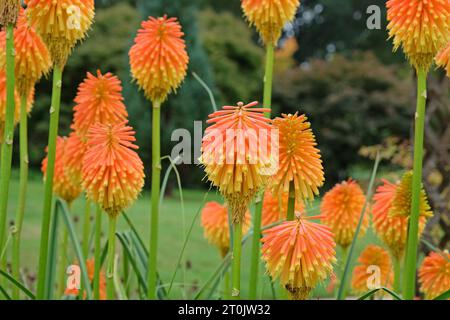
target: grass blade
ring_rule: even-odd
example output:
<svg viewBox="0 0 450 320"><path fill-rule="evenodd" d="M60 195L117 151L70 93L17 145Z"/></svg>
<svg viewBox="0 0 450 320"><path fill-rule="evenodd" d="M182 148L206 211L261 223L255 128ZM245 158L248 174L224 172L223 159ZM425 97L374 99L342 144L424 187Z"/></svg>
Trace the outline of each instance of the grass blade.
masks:
<svg viewBox="0 0 450 320"><path fill-rule="evenodd" d="M204 81L194 72L192 72L192 74L197 81L198 81L208 94L214 111L215 113L217 110L217 105L213 94L212 91Z"/></svg>
<svg viewBox="0 0 450 320"><path fill-rule="evenodd" d="M6 299L7 300L12 300L11 296L10 296L2 286L0 286L0 292Z"/></svg>
<svg viewBox="0 0 450 320"><path fill-rule="evenodd" d="M124 250L128 257L130 263L137 277L138 281L140 285L144 290L146 293L147 291L147 284L145 280L145 276L142 272L138 266L129 246L129 245L123 234L124 233L117 233L117 236Z"/></svg>
<svg viewBox="0 0 450 320"><path fill-rule="evenodd" d="M437 297L432 300L445 300L450 299L450 290L447 290L447 291L443 293Z"/></svg>
<svg viewBox="0 0 450 320"><path fill-rule="evenodd" d="M58 245L59 215L57 212L58 208L53 205L54 209L54 213L52 217L50 235L50 242L48 260L47 264L48 268L47 273L47 280L45 296L46 296L47 300L52 300L54 293L54 287L56 271L56 268L58 256Z"/></svg>
<svg viewBox="0 0 450 320"><path fill-rule="evenodd" d="M6 272L2 270L0 270L0 275L6 278L11 284L15 286L31 299L34 300L35 300L35 295L22 284L11 276L11 275Z"/></svg>
<svg viewBox="0 0 450 320"><path fill-rule="evenodd" d="M396 293L385 287L381 287L381 288L374 289L366 293L357 299L358 300L364 300L372 296L379 291L382 290L386 292L392 296L395 300L402 300L402 298Z"/></svg>

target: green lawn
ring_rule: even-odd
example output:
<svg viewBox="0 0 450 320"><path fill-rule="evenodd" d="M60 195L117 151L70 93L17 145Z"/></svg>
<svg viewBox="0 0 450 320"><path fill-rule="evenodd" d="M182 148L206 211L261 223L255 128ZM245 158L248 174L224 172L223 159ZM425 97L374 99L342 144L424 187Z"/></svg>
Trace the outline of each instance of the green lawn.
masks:
<svg viewBox="0 0 450 320"><path fill-rule="evenodd" d="M182 215L181 204L178 191L173 192L172 197L164 199L161 209L160 219L159 252L158 269L164 282L170 281L183 243L185 232L201 208L206 191L183 190L184 200L185 216ZM177 286L173 290L173 297L183 297L182 290L186 292L185 297L192 297L196 289L208 279L220 263L220 257L217 250L208 244L203 235L199 220L194 223L195 225L185 252L185 261L186 271L184 280L182 271L176 279ZM22 236L22 258L23 266L27 268L31 274L35 274L38 257L42 208L43 186L40 174L34 173L30 179L28 190L28 195L25 218ZM145 242L149 238L150 194L146 191L139 199L127 212ZM13 177L10 190L10 198L8 211L10 221L14 221L17 199L18 185L17 172L13 172ZM250 247L250 241L245 246L243 252L242 287L242 296L246 296L248 284ZM76 225L81 236L81 220L84 209L84 199L80 198L74 204L72 212L75 220L79 217ZM266 298L272 298L271 289L263 268L261 267L261 295ZM366 243L377 241L371 232L362 238L358 247L357 255ZM214 191L210 191L207 196L207 201L220 200L220 196ZM124 219L119 219L118 231L123 231L127 229L127 225ZM323 288L319 287L315 295L323 297L328 295ZM182 283L186 283L188 285L183 289ZM119 241L117 245L119 251L120 247ZM106 222L104 228L106 232Z"/></svg>

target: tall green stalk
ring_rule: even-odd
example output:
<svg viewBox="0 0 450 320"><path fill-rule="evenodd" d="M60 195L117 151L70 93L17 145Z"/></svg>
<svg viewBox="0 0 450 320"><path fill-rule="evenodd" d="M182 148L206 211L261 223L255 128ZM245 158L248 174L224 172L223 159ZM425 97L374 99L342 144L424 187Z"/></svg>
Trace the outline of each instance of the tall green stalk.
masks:
<svg viewBox="0 0 450 320"><path fill-rule="evenodd" d="M117 217L115 216L109 216L109 223L108 242L107 265L107 300L114 300L114 267L115 245L115 237Z"/></svg>
<svg viewBox="0 0 450 320"><path fill-rule="evenodd" d="M258 276L260 260L260 243L261 231L262 211L264 194L264 190L256 201L255 204L255 211L253 225L253 230L254 230L252 242L251 262L251 266L249 290L249 299L255 300L257 294ZM266 47L266 57L265 70L264 85L263 106L266 108L271 108L272 100L273 69L274 63L274 46L270 42ZM270 112L265 114L269 119L271 115Z"/></svg>
<svg viewBox="0 0 450 320"><path fill-rule="evenodd" d="M64 292L66 287L66 283L65 279L66 279L67 258L67 254L69 235L68 231L66 227L64 227L63 230L62 239L61 244L59 250L59 263L58 261L59 266L57 280L58 281L57 288L57 297L60 298L64 295Z"/></svg>
<svg viewBox="0 0 450 320"><path fill-rule="evenodd" d="M102 209L98 204L97 206L95 218L95 232L94 265L94 275L93 284L94 296L94 300L100 300L100 286L101 252L102 251L101 244L102 220Z"/></svg>
<svg viewBox="0 0 450 320"><path fill-rule="evenodd" d="M394 291L398 293L401 292L401 266L400 259L396 257L393 258L394 274Z"/></svg>
<svg viewBox="0 0 450 320"><path fill-rule="evenodd" d="M55 162L56 143L58 132L62 83L62 67L55 65L53 72L53 79L52 98L50 110L50 125L49 129L47 165L45 184L44 203L42 222L40 232L41 230L41 236L39 256L39 260L36 299L41 300L45 298L46 275L49 237L49 233L52 209L53 187L53 182Z"/></svg>
<svg viewBox="0 0 450 320"><path fill-rule="evenodd" d="M240 289L241 269L241 265L242 243L242 223L233 223L234 231L234 239L233 243L232 262L232 271L231 269L232 277L232 285L231 298L234 300L240 300Z"/></svg>
<svg viewBox="0 0 450 320"><path fill-rule="evenodd" d="M158 100L153 102L152 123L152 158L151 207L150 237L148 267L148 291L147 293L148 299L152 300L156 299L157 271L157 261L158 239L159 215L160 182L161 167L160 158L161 158L160 151L160 122L161 104Z"/></svg>
<svg viewBox="0 0 450 320"><path fill-rule="evenodd" d="M83 253L86 258L86 260L89 256L89 239L91 227L91 204L90 200L86 199L84 215L83 228Z"/></svg>
<svg viewBox="0 0 450 320"><path fill-rule="evenodd" d="M0 253L3 249L7 232L6 233L7 212L9 189L11 170L14 131L15 99L14 93L15 79L14 39L14 28L13 24L8 24L6 28L6 91L7 89L6 98L5 127L4 128L4 143L2 144L1 153L0 182ZM3 259L1 259L0 266L3 270L4 263Z"/></svg>
<svg viewBox="0 0 450 320"><path fill-rule="evenodd" d="M414 299L415 293L418 240L420 197L422 185L422 175L423 157L424 153L423 149L424 137L425 113L427 94L426 79L427 81L427 72L424 70L417 70L417 108L415 116L414 160L413 169L412 196L411 211L410 215L404 272L403 289L403 298L409 300Z"/></svg>
<svg viewBox="0 0 450 320"><path fill-rule="evenodd" d="M287 210L287 221L293 221L295 218L295 189L294 184L291 180L289 187L288 205Z"/></svg>
<svg viewBox="0 0 450 320"><path fill-rule="evenodd" d="M18 205L17 209L13 235L12 271L13 277L16 279L20 279L20 241L25 209L29 167L28 154L28 137L27 122L28 118L27 111L27 96L22 94L20 109L20 131L19 135L20 143L20 171L19 194ZM19 299L19 289L15 286L13 292L13 297L15 300Z"/></svg>

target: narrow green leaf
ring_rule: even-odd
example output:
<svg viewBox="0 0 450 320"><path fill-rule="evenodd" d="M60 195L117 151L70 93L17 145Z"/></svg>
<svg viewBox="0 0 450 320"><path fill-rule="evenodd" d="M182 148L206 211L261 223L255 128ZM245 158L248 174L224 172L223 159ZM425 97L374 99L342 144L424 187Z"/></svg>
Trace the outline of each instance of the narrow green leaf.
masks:
<svg viewBox="0 0 450 320"><path fill-rule="evenodd" d="M10 296L2 286L0 286L0 292L6 299L7 300L12 300L11 296Z"/></svg>
<svg viewBox="0 0 450 320"><path fill-rule="evenodd" d="M2 275L4 277L15 286L31 299L35 301L35 297L33 293L29 290L21 283L15 279L9 274L6 272L2 270L0 270L0 275Z"/></svg>
<svg viewBox="0 0 450 320"><path fill-rule="evenodd" d="M49 240L50 242L48 258L48 262L47 263L48 267L46 279L47 279L46 290L46 296L49 301L53 298L55 286L54 285L55 281L56 269L58 257L58 241L59 219L59 214L57 213L58 207L53 206L54 208L54 213L52 216L50 235Z"/></svg>
<svg viewBox="0 0 450 320"><path fill-rule="evenodd" d="M385 287L379 287L381 288L374 289L366 293L357 299L360 300L364 300L370 297L379 291L382 290L386 292L391 295L394 299L398 300L402 300L402 298L396 293Z"/></svg>
<svg viewBox="0 0 450 320"><path fill-rule="evenodd" d="M437 297L432 300L445 300L450 299L450 290L447 290L447 291L443 293Z"/></svg>
<svg viewBox="0 0 450 320"><path fill-rule="evenodd" d="M214 112L218 111L217 110L217 105L213 94L212 91L204 81L194 72L192 72L192 74L194 77L200 84L205 90L209 96Z"/></svg>
<svg viewBox="0 0 450 320"><path fill-rule="evenodd" d="M147 291L147 285L145 280L145 276L137 265L136 261L134 257L131 252L129 245L126 240L122 233L118 232L120 233L117 233L117 236L124 250L127 255L131 265L137 277L138 281L140 285L144 290L146 293Z"/></svg>

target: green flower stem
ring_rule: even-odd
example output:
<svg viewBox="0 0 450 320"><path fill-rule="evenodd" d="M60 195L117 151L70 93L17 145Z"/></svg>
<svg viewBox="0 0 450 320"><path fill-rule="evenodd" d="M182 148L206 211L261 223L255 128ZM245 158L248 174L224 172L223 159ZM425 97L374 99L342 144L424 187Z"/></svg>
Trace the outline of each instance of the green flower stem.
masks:
<svg viewBox="0 0 450 320"><path fill-rule="evenodd" d="M5 125L4 130L4 142L1 149L0 185L0 252L3 251L7 232L6 228L8 200L12 158L13 147L14 127L15 105L15 97L14 93L15 79L14 38L14 28L12 24L9 24L6 28L6 91L7 89L6 98ZM6 260L2 258L0 262L0 269L5 269L4 266Z"/></svg>
<svg viewBox="0 0 450 320"><path fill-rule="evenodd" d="M95 218L95 234L94 263L95 267L94 268L94 278L93 282L94 296L94 300L100 300L100 292L99 288L100 280L101 258L101 254L102 250L101 245L102 220L102 209L98 204L97 206Z"/></svg>
<svg viewBox="0 0 450 320"><path fill-rule="evenodd" d="M400 259L399 259L396 257L393 258L394 274L394 291L396 292L400 292L401 290L401 266Z"/></svg>
<svg viewBox="0 0 450 320"><path fill-rule="evenodd" d="M89 254L89 240L91 225L90 226L91 214L91 204L90 200L86 199L84 215L83 232L83 254L87 260Z"/></svg>
<svg viewBox="0 0 450 320"><path fill-rule="evenodd" d="M114 267L115 245L115 237L117 217L115 216L109 216L109 225L108 242L107 265L107 300L114 300L114 278L113 280L114 274Z"/></svg>
<svg viewBox="0 0 450 320"><path fill-rule="evenodd" d="M224 288L223 289L223 295L222 293L223 299L228 300L230 297L229 292L230 294L230 275L229 271L226 271L224 275L223 284Z"/></svg>
<svg viewBox="0 0 450 320"><path fill-rule="evenodd" d="M294 184L291 180L289 187L288 207L287 208L287 221L293 221L295 218L295 189Z"/></svg>
<svg viewBox="0 0 450 320"><path fill-rule="evenodd" d="M147 295L149 300L153 300L156 299L157 271L157 260L158 240L159 208L160 186L161 165L160 160L161 157L160 152L160 122L161 104L158 100L153 102L152 123L152 158L151 207L150 237L148 267L148 290Z"/></svg>
<svg viewBox="0 0 450 320"><path fill-rule="evenodd" d="M12 271L13 277L16 279L20 279L20 241L25 209L29 167L28 154L28 137L27 122L28 118L27 109L27 96L25 95L21 96L20 115L20 165L19 196L13 235ZM19 299L19 289L14 286L13 293L13 297L15 300Z"/></svg>
<svg viewBox="0 0 450 320"><path fill-rule="evenodd" d="M37 290L36 299L41 300L45 298L46 275L50 225L52 210L53 186L53 182L55 162L56 142L58 131L62 82L62 67L55 65L53 72L53 77L52 100L50 110L50 121L48 147L48 158L45 185L44 203L42 223L40 231L41 235L39 258Z"/></svg>
<svg viewBox="0 0 450 320"><path fill-rule="evenodd" d="M68 267L67 262L67 254L68 238L69 236L68 231L66 227L64 227L63 230L62 239L61 244L59 250L59 266L57 279L58 283L57 288L57 297L63 297L66 286L66 268Z"/></svg>
<svg viewBox="0 0 450 320"><path fill-rule="evenodd" d="M417 70L417 108L415 116L414 160L413 169L412 196L412 200L407 242L406 255L404 270L405 274L403 284L403 298L407 300L413 300L415 295L416 275L418 239L419 218L420 200L420 196L422 185L423 148L424 140L425 113L427 94L427 89L426 85L427 77L427 72L424 70Z"/></svg>
<svg viewBox="0 0 450 320"><path fill-rule="evenodd" d="M251 263L251 268L249 290L249 299L253 300L256 299L257 292L258 278L260 259L260 248L261 228L263 200L264 196L264 190L255 202L255 211L253 225L253 230L254 230L252 242ZM273 69L274 65L274 45L270 43L266 45L266 59L264 83L263 106L266 108L271 108L272 100ZM269 112L265 114L269 119L271 115Z"/></svg>
<svg viewBox="0 0 450 320"><path fill-rule="evenodd" d="M348 258L348 247L344 247L346 248L342 248L341 254L342 253L341 257L340 270L340 279L341 283L340 283L339 287L340 289L342 283L342 289L341 295L339 300L345 300L347 291L346 282L345 272L346 262Z"/></svg>
<svg viewBox="0 0 450 320"><path fill-rule="evenodd" d="M234 229L233 235L234 234L233 248L232 257L232 285L231 298L235 300L240 300L240 295L241 265L242 241L242 223L236 223L233 225Z"/></svg>

